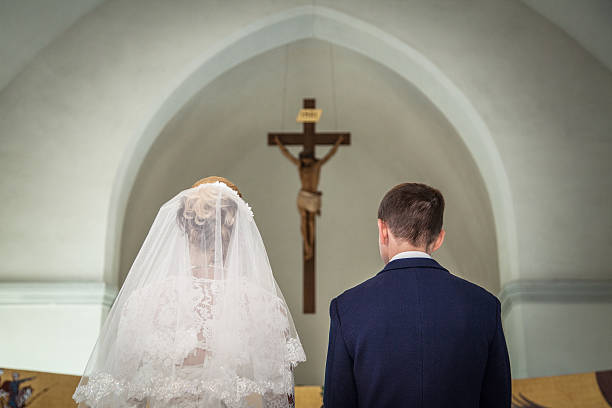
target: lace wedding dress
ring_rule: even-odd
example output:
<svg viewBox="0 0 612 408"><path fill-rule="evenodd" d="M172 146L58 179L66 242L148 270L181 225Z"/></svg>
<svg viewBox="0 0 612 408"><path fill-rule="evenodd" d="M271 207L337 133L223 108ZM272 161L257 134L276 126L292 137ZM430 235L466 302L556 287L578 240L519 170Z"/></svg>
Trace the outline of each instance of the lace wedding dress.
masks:
<svg viewBox="0 0 612 408"><path fill-rule="evenodd" d="M300 362L305 361L305 355L286 303L273 277L266 251L249 206L234 190L219 181L183 190L161 207L145 240L109 313L73 398L82 408L157 407L195 408L206 407L293 407L293 369Z"/></svg>

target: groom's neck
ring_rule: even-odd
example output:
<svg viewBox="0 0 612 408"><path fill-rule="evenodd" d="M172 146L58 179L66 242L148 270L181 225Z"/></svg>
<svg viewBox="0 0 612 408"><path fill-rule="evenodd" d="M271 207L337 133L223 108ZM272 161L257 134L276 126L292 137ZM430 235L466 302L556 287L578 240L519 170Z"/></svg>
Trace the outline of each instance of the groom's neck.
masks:
<svg viewBox="0 0 612 408"><path fill-rule="evenodd" d="M404 245L399 245L390 247L388 252L387 255L388 258L385 263L388 263L390 259L391 259L396 255L403 252L415 251L427 253L427 254L431 255L431 253L427 251L425 247L418 247L408 244Z"/></svg>
<svg viewBox="0 0 612 408"><path fill-rule="evenodd" d="M389 244L389 254L390 258L401 252L416 251L428 253L430 256L431 254L426 246L416 246L412 243L406 240L395 238L397 237L390 237Z"/></svg>

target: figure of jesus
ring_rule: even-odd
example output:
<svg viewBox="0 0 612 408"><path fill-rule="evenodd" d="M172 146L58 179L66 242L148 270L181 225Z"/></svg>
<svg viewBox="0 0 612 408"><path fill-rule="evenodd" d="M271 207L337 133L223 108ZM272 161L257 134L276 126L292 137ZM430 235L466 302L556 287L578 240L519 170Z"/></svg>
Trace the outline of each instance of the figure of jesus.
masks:
<svg viewBox="0 0 612 408"><path fill-rule="evenodd" d="M291 154L278 137L274 139L283 154L287 158L298 167L299 175L301 182L301 188L297 197L297 205L301 218L301 231L304 241L304 257L306 261L312 258L314 251L314 232L315 214L320 215L321 211L321 197L322 193L318 190L318 186L320 178L320 169L336 152L344 137L339 136L335 144L332 148L322 159L318 159L312 154L307 154L302 151L297 158Z"/></svg>

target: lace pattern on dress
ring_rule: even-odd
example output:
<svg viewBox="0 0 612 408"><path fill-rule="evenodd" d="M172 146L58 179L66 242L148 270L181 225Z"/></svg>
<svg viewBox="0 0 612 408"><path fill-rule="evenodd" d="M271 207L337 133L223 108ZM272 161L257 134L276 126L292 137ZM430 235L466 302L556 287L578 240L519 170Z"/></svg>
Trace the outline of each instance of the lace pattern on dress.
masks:
<svg viewBox="0 0 612 408"><path fill-rule="evenodd" d="M106 406L104 402L116 399L123 401L142 401L146 398L164 402L174 407L195 407L198 400L209 399L221 401L228 407L245 407L247 397L252 394L260 394L267 406L288 407L293 395L293 368L306 358L299 339L289 336L288 313L284 301L277 296L242 280L228 280L218 281L202 278L191 278L189 284L180 279L170 277L162 282L137 289L130 295L122 311L115 348L116 360L109 364L107 371L97 372L76 388L73 398L78 402L85 401L96 406ZM193 307L188 310L180 310L186 296ZM198 352L205 357L201 360L190 361L190 357ZM227 324L232 325L231 336L227 335ZM241 302L241 307L228 307L236 302ZM280 335L263 336L275 332ZM145 337L138 333L149 333Z"/></svg>

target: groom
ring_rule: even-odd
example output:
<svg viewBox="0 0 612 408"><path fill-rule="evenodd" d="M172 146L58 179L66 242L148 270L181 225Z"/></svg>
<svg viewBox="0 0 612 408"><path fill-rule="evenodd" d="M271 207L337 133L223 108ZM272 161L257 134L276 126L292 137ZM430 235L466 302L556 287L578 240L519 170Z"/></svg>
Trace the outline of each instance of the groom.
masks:
<svg viewBox="0 0 612 408"><path fill-rule="evenodd" d="M430 257L443 243L445 232L442 228L444 200L439 191L423 184L405 183L392 188L383 198L378 210L379 252L386 265L377 275L333 299L330 306L331 319L324 391L324 408L352 407L487 408L507 408L511 402L511 383L509 359L501 321L499 300L484 289L452 274Z"/></svg>

